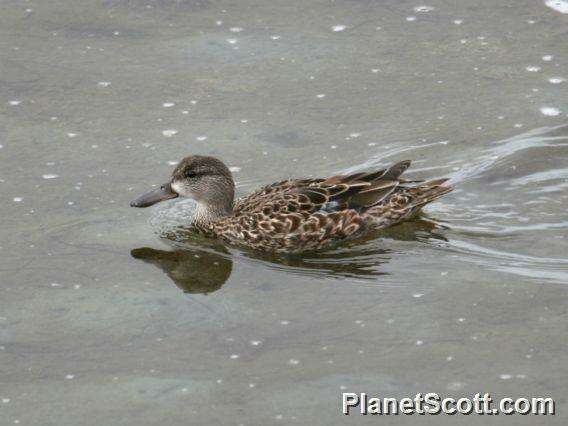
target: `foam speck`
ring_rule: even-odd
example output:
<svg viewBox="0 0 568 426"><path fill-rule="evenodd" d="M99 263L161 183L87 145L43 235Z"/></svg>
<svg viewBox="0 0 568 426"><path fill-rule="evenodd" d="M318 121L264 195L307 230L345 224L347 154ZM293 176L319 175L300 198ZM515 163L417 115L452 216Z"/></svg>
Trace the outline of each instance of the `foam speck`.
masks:
<svg viewBox="0 0 568 426"><path fill-rule="evenodd" d="M9 105L14 106L16 106L20 104L22 102L19 100L11 100L10 102L9 100Z"/></svg>
<svg viewBox="0 0 568 426"><path fill-rule="evenodd" d="M422 5L423 6L418 6L414 7L414 11L420 13L426 13L434 10L434 7L430 6Z"/></svg>
<svg viewBox="0 0 568 426"><path fill-rule="evenodd" d="M326 98L325 97L326 95L324 94L317 94L316 97L320 99Z"/></svg>
<svg viewBox="0 0 568 426"><path fill-rule="evenodd" d="M565 81L565 79L561 77L552 77L548 79L549 82L553 84L559 84Z"/></svg>
<svg viewBox="0 0 568 426"><path fill-rule="evenodd" d="M558 108L552 107L541 107L540 110L541 113L546 116L557 116L561 114L561 112Z"/></svg>
<svg viewBox="0 0 568 426"><path fill-rule="evenodd" d="M14 196L13 201L18 203L23 201L23 198L21 197L15 197Z"/></svg>
<svg viewBox="0 0 568 426"><path fill-rule="evenodd" d="M407 22L408 21L409 22L416 21L417 17L416 19L416 16L409 16L405 18Z"/></svg>
<svg viewBox="0 0 568 426"><path fill-rule="evenodd" d="M345 25L336 25L332 27L332 31L335 32L339 32L343 31L348 27Z"/></svg>
<svg viewBox="0 0 568 426"><path fill-rule="evenodd" d="M234 33L238 33L244 30L243 29L242 27L231 27L229 30Z"/></svg>
<svg viewBox="0 0 568 426"><path fill-rule="evenodd" d="M59 177L57 174L44 174L43 173L42 178L47 180L51 179L55 179Z"/></svg>
<svg viewBox="0 0 568 426"><path fill-rule="evenodd" d="M167 137L171 137L177 134L178 132L177 130L173 129L167 129L162 131L163 136Z"/></svg>
<svg viewBox="0 0 568 426"><path fill-rule="evenodd" d="M552 56L554 55L544 55L543 57L542 55L542 60L546 62L552 61L554 57Z"/></svg>
<svg viewBox="0 0 568 426"><path fill-rule="evenodd" d="M170 108L176 105L175 104L174 102L165 102L161 105L165 108Z"/></svg>
<svg viewBox="0 0 568 426"><path fill-rule="evenodd" d="M542 69L538 66L527 66L526 69L526 71L531 72L537 72L541 70Z"/></svg>
<svg viewBox="0 0 568 426"><path fill-rule="evenodd" d="M107 87L111 85L111 82L107 81L101 81L96 84L100 87Z"/></svg>
<svg viewBox="0 0 568 426"><path fill-rule="evenodd" d="M195 138L199 141L203 141L207 139L207 136L203 135L202 135Z"/></svg>
<svg viewBox="0 0 568 426"><path fill-rule="evenodd" d="M230 44L235 44L237 43L237 39L232 38L225 40Z"/></svg>
<svg viewBox="0 0 568 426"><path fill-rule="evenodd" d="M545 0L545 5L552 9L556 11L564 14L568 14L568 1L566 0Z"/></svg>
<svg viewBox="0 0 568 426"><path fill-rule="evenodd" d="M277 40L281 38L281 36L279 35L273 35L269 37L273 40Z"/></svg>

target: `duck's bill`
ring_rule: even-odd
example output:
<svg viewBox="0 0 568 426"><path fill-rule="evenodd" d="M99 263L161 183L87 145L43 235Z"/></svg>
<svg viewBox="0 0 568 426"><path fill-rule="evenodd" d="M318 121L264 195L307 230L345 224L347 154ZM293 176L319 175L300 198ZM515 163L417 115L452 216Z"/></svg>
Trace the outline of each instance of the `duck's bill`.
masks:
<svg viewBox="0 0 568 426"><path fill-rule="evenodd" d="M142 208L151 206L159 202L178 197L178 195L172 188L170 182L162 185L158 188L154 190L144 194L132 201L130 204L131 207L137 207Z"/></svg>

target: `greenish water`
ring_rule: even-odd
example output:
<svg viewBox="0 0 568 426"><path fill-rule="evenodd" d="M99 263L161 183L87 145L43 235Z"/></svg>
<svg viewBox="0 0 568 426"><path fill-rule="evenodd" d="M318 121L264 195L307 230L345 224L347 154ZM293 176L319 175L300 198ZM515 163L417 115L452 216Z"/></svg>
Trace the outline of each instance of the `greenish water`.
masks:
<svg viewBox="0 0 568 426"><path fill-rule="evenodd" d="M339 414L342 391L401 397L427 391L457 397L489 392L495 397L554 396L559 412L555 417L495 416L491 424L565 424L568 387L567 325L568 251L568 80L568 16L538 1L327 1L29 1L1 0L0 5L0 387L0 424L32 425L233 425L381 423L392 424L487 424L487 416L446 416L346 417ZM219 156L233 169L240 194L290 176L319 176L380 166L412 158L411 178L451 177L457 190L427 208L427 217L356 245L343 246L325 254L288 258L261 256L199 240L176 245L156 235L178 220L184 205L171 203L140 211L127 206L132 198L165 179L181 157L195 153Z"/></svg>

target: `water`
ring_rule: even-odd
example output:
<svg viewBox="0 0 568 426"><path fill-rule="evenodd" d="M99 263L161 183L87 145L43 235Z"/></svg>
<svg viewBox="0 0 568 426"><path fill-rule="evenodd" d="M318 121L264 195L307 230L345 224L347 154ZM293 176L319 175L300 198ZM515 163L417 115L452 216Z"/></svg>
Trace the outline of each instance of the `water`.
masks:
<svg viewBox="0 0 568 426"><path fill-rule="evenodd" d="M0 185L2 197L0 255L0 423L29 425L282 424L338 424L380 420L339 414L340 392L349 391L400 397L428 391L456 397L489 391L494 397L553 396L560 408L556 417L494 417L493 424L564 424L568 374L566 344L568 160L568 51L562 2L478 0L458 3L446 0L417 3L402 1L271 2L151 1L4 1L0 3ZM216 155L232 167L241 194L288 176L317 176L376 167L412 158L411 178L451 177L457 189L428 208L424 218L357 244L348 244L326 253L301 257L262 256L201 240L178 242L158 238L156 220L184 208L171 203L144 210L129 209L128 201L166 178L180 157L192 153ZM485 417L421 417L427 423L485 424ZM396 417L397 425L417 422L414 417Z"/></svg>

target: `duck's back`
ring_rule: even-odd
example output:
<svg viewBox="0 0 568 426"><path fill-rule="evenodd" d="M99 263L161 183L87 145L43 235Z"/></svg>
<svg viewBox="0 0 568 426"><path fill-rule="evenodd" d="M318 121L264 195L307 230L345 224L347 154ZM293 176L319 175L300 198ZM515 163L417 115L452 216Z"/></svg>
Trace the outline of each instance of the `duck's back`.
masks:
<svg viewBox="0 0 568 426"><path fill-rule="evenodd" d="M287 180L269 185L236 201L232 216L224 218L212 224L211 232L229 242L267 251L296 252L315 250L335 242L359 236L372 229L381 229L410 218L418 212L422 206L451 190L451 186L444 186L445 179L423 183L400 179L400 175L409 167L411 161L404 161L385 169L369 173L358 173L334 176L326 179Z"/></svg>

